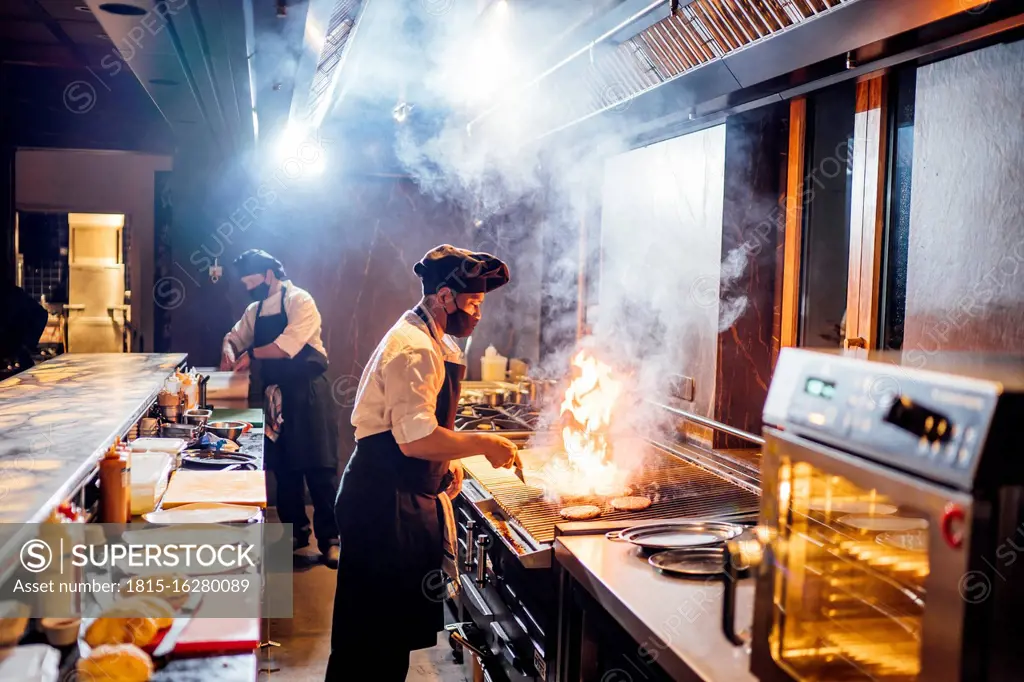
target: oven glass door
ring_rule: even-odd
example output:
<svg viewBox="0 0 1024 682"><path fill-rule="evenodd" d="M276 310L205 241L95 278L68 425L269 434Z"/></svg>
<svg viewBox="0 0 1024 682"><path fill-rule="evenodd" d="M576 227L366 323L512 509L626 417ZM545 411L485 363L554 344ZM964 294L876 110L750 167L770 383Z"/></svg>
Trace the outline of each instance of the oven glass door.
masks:
<svg viewBox="0 0 1024 682"><path fill-rule="evenodd" d="M919 678L922 660L922 629L926 601L925 582L929 573L928 530L928 512L892 500L874 489L859 485L805 461L782 456L777 478L777 538L771 642L773 657L798 680L909 682Z"/></svg>

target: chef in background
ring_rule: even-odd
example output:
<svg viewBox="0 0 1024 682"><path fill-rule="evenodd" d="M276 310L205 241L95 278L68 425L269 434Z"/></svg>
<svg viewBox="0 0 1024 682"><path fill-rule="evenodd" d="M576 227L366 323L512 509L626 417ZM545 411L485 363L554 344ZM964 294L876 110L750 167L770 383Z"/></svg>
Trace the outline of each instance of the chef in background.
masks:
<svg viewBox="0 0 1024 682"><path fill-rule="evenodd" d="M268 253L256 249L246 251L235 260L234 266L253 301L223 340L221 369L245 370L254 359L265 390L265 423L270 463L277 482L277 508L281 523L293 524L293 549L298 550L309 545L310 524L305 507L304 483L308 486L314 509L313 526L324 563L334 569L338 563L338 533L334 518L334 500L337 488L337 432L331 388L326 376L328 361L321 337L321 317L312 295L287 279L282 264Z"/></svg>
<svg viewBox="0 0 1024 682"><path fill-rule="evenodd" d="M49 315L46 309L23 289L9 282L0 281L0 361L13 365L17 364L20 372L34 366L33 354L37 352L39 340L46 327Z"/></svg>
<svg viewBox="0 0 1024 682"><path fill-rule="evenodd" d="M332 632L332 651L325 680L332 682L371 678L376 682L403 682L407 676L411 651L434 646L443 624L443 561L445 540L451 555L450 506L445 500L459 493L463 471L454 461L482 453L496 469L517 463L516 445L495 433L461 433L453 429L465 367L461 351L451 337L469 337L480 318L485 295L509 282L508 266L494 256L443 245L429 251L413 270L422 281L423 297L415 307L402 315L380 342L363 371L352 414L357 446L343 475L335 509L342 542ZM371 666L373 675L355 674Z"/></svg>

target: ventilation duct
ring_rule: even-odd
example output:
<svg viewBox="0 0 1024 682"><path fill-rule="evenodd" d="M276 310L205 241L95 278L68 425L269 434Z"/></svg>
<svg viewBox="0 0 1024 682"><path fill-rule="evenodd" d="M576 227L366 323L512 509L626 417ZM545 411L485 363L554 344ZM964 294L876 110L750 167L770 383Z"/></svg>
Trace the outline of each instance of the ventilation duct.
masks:
<svg viewBox="0 0 1024 682"><path fill-rule="evenodd" d="M861 0L680 0L674 14L667 0L605 32L596 42L589 44L483 113L470 123L469 130L506 116L535 123L538 137L544 137L602 113L627 109L633 99L652 100L637 108L651 108L659 115L676 112L773 79L856 49L986 5L992 0ZM558 112L534 113L537 98L559 103ZM664 17L637 31L647 15Z"/></svg>

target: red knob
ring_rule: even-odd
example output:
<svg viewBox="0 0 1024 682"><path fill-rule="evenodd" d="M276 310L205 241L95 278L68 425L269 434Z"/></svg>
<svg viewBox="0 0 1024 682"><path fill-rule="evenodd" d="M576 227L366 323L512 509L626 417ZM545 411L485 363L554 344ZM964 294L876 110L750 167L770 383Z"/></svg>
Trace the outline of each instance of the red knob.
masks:
<svg viewBox="0 0 1024 682"><path fill-rule="evenodd" d="M956 549L961 547L963 542L963 527L965 520L965 514L963 510L959 505L952 503L948 503L945 507L941 521L941 531L943 538L950 547Z"/></svg>

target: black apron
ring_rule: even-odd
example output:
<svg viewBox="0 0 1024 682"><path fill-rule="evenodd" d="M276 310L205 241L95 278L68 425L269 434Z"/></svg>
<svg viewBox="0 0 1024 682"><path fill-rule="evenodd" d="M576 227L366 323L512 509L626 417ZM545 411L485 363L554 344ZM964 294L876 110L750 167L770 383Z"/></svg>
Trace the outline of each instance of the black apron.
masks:
<svg viewBox="0 0 1024 682"><path fill-rule="evenodd" d="M331 388L326 376L328 361L325 356L307 343L294 358L286 359L263 359L258 362L262 386L278 385L281 392L281 410L283 421L277 443L275 461L269 463L274 470L305 470L319 468L337 469L337 425L332 408ZM287 327L288 321L285 305L286 287L281 287L281 313L261 317L263 301L258 304L254 329L254 348L272 344Z"/></svg>
<svg viewBox="0 0 1024 682"><path fill-rule="evenodd" d="M432 647L444 623L445 576L442 570L444 519L439 496L453 481L448 462L431 462L404 455L390 431L360 439L342 477L335 509L341 540L341 550L333 627L331 668L356 663L348 658L357 655L361 647L375 647L374 637L383 637L393 646L411 650ZM435 416L440 427L453 428L465 366L445 361L445 378L436 402ZM417 307L415 311L431 330L425 314Z"/></svg>

